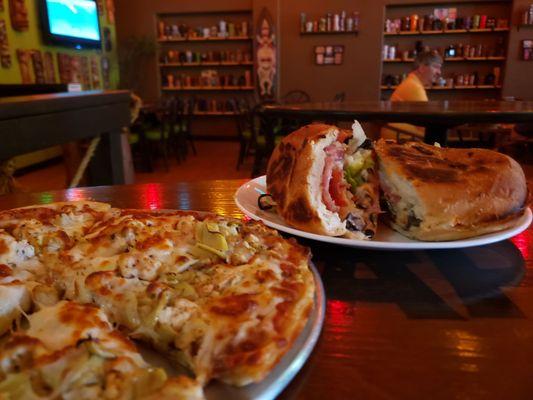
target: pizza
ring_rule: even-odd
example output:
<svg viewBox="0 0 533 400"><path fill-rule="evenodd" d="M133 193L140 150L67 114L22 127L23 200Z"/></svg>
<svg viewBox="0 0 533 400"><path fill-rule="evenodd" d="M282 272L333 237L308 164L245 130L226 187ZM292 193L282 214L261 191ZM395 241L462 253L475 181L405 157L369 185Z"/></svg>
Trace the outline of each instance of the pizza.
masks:
<svg viewBox="0 0 533 400"><path fill-rule="evenodd" d="M42 399L46 398L77 399L177 399L198 400L203 399L202 387L195 381L185 376L168 378L164 370L157 368L152 368L144 362L133 343L113 327L102 310L90 304L81 304L69 301L60 301L54 305L46 307L28 316L28 329L16 331L3 342L0 348L0 398L15 399Z"/></svg>
<svg viewBox="0 0 533 400"><path fill-rule="evenodd" d="M309 265L310 252L292 239L284 239L275 231L257 222L246 222L213 214L181 211L163 212L112 208L109 204L93 202L66 202L28 207L0 212L0 331L7 339L32 334L23 330L28 319L43 312L58 313L53 307L90 307L129 338L148 344L175 363L188 368L200 388L213 379L239 386L261 381L289 349L302 330L313 307L315 284ZM195 386L185 379L183 393ZM175 391L179 384L169 383L170 390ZM140 361L136 367L145 368ZM168 385L162 382L162 390Z"/></svg>

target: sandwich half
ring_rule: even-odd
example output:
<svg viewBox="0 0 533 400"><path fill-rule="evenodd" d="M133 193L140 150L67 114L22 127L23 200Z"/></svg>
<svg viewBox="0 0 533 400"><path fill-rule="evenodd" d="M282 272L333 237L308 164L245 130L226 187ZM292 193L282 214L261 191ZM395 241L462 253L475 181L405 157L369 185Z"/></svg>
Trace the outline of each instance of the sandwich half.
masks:
<svg viewBox="0 0 533 400"><path fill-rule="evenodd" d="M525 176L519 164L508 156L491 150L442 148L416 142L401 144L383 139L378 141L375 147L378 160L379 177L384 199L389 212L389 222L394 229L410 238L427 241L444 241L461 239L506 229L514 225L517 217L521 216L526 207L527 191Z"/></svg>
<svg viewBox="0 0 533 400"><path fill-rule="evenodd" d="M343 236L360 239L371 239L376 233L379 209L379 189L377 175L374 170L374 152L359 123L355 121L351 130L343 130L335 126L322 124L313 124L303 127L283 138L272 154L267 167L267 190L277 204L277 212L289 225L302 230L327 236Z"/></svg>

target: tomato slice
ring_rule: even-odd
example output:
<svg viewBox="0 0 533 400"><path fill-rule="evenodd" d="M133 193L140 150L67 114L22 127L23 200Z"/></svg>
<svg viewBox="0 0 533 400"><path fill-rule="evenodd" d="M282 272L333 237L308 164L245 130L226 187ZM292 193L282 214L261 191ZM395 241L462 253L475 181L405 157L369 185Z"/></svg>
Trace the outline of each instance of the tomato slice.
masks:
<svg viewBox="0 0 533 400"><path fill-rule="evenodd" d="M344 207L349 204L349 200L347 197L346 185L343 179L343 171L341 167L335 166L332 172L332 177L330 181L329 191L333 200L338 207Z"/></svg>

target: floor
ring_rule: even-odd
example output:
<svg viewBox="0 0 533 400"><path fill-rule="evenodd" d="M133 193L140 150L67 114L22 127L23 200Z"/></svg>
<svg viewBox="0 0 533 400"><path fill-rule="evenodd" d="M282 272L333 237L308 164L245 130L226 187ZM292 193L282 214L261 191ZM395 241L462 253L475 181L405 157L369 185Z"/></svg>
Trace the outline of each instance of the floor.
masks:
<svg viewBox="0 0 533 400"><path fill-rule="evenodd" d="M155 165L155 171L151 173L135 173L135 183L171 183L187 181L218 179L245 179L251 176L253 158L249 157L238 171L236 165L239 148L239 143L233 142L196 141L197 156L189 155L186 161L179 164L171 157L168 172L164 167L162 161ZM17 177L17 183L21 186L23 191L34 192L66 188L66 174L63 164L60 162L28 173Z"/></svg>
<svg viewBox="0 0 533 400"><path fill-rule="evenodd" d="M239 170L235 169L239 147L238 142L196 141L197 155L190 155L185 162L178 164L174 159L170 160L169 172L165 170L161 162L155 166L154 173L135 173L135 183L171 183L187 181L218 179L245 179L251 176L253 158L249 157ZM66 174L63 164L59 162L53 165L33 171L17 177L17 182L23 191L34 192L61 189L66 188ZM523 164L521 164L530 183L533 179L533 164ZM532 193L533 188L529 188Z"/></svg>

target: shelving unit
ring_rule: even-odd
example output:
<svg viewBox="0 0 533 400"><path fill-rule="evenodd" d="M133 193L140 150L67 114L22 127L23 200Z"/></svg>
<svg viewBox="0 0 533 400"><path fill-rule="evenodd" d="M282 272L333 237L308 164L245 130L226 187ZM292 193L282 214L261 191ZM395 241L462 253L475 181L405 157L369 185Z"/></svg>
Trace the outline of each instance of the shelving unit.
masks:
<svg viewBox="0 0 533 400"><path fill-rule="evenodd" d="M157 40L160 43L172 43L193 42L214 42L237 41L248 41L253 39L252 37L244 36L235 36L231 37L197 37L175 38L161 38Z"/></svg>
<svg viewBox="0 0 533 400"><path fill-rule="evenodd" d="M445 86L441 87L440 86L426 87L426 90L431 91L443 91L448 90L446 91L457 90L497 90L501 89L502 85L464 85L460 86L456 86L450 87ZM398 86L394 86L380 85L381 90L393 90Z"/></svg>
<svg viewBox="0 0 533 400"><path fill-rule="evenodd" d="M254 90L254 86L199 86L177 87L170 87L162 87L162 90L167 91L245 91Z"/></svg>
<svg viewBox="0 0 533 400"><path fill-rule="evenodd" d="M507 59L504 57L455 57L453 58L444 58L445 63L446 62L490 62L504 61ZM393 59L391 60L387 59L382 61L385 63L410 63L414 62L414 59Z"/></svg>
<svg viewBox="0 0 533 400"><path fill-rule="evenodd" d="M300 32L300 35L356 35L360 32L358 31L322 31L324 32L317 31L319 32Z"/></svg>
<svg viewBox="0 0 533 400"><path fill-rule="evenodd" d="M478 99L486 97L498 97L505 74L504 70L508 44L508 35L510 27L500 25L500 27L477 29L451 29L404 31L396 32L383 32L383 45L395 46L395 59L382 59L382 71L381 99L388 99L394 86L383 85L383 83L393 83L397 78L410 72L410 65L414 62L412 51L416 46L428 47L433 50L438 50L444 56L444 50L453 44L456 50L475 47L476 54L472 58L472 53L459 57L445 57L442 72L443 77L447 79L453 79L454 83L461 81L461 77L455 79L460 75L474 75L478 77L477 85L470 85L436 86L428 89L431 93L430 98L435 100L456 99ZM393 5L387 6L385 19L393 20L416 14L421 20L423 16L434 15L434 10L444 8L457 8L457 18L462 18L485 15L500 20L505 19L511 22L511 10L512 2L507 0L465 1L449 3L427 4ZM489 74L493 74L495 78L499 78L494 84L485 85L482 83L492 83L491 79L484 80Z"/></svg>
<svg viewBox="0 0 533 400"><path fill-rule="evenodd" d="M159 77L161 97L175 96L184 99L194 98L196 106L192 113L194 120L192 124L193 133L197 136L219 136L223 133L236 132L235 117L239 114L236 105L246 102L251 103L253 99L255 72L253 57L253 41L255 33L252 22L252 9L244 10L192 13L162 13L156 15L155 28L158 46L157 59L157 72ZM231 34L230 25L235 26L235 35L223 37L217 36L221 33L220 21L225 21L227 32ZM161 37L161 24L171 27L170 33L165 32ZM247 31L243 30L243 25L247 25Z"/></svg>
<svg viewBox="0 0 533 400"><path fill-rule="evenodd" d="M490 33L507 32L511 29L507 28L493 28L489 29L467 29L445 30L423 31L411 31L389 32L384 32L384 36L409 36L432 35L450 35L470 33Z"/></svg>
<svg viewBox="0 0 533 400"><path fill-rule="evenodd" d="M160 68L161 67L203 67L201 68L217 66L222 67L231 67L248 66L252 66L255 64L251 61L249 62L208 62L186 63L159 63Z"/></svg>

